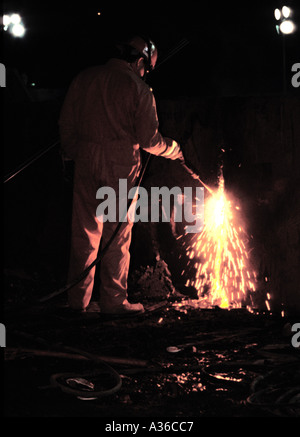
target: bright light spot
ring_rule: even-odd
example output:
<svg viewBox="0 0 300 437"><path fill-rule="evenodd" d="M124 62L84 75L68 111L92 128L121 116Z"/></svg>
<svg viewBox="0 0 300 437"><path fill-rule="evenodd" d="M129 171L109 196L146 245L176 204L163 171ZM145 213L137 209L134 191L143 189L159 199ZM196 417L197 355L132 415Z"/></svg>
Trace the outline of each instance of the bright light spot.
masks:
<svg viewBox="0 0 300 437"><path fill-rule="evenodd" d="M12 28L11 29L11 33L16 37L23 37L25 33L25 27L21 24L14 24Z"/></svg>
<svg viewBox="0 0 300 437"><path fill-rule="evenodd" d="M97 15L100 16L101 14L101 12L97 12Z"/></svg>
<svg viewBox="0 0 300 437"><path fill-rule="evenodd" d="M289 17L291 13L291 9L289 7L285 6L283 6L282 11L283 16L286 18L288 18Z"/></svg>
<svg viewBox="0 0 300 437"><path fill-rule="evenodd" d="M21 16L17 13L14 13L10 15L3 15L2 24L3 22L3 27L5 31L8 30L13 36L18 37L23 37L25 33L25 28L22 22Z"/></svg>
<svg viewBox="0 0 300 437"><path fill-rule="evenodd" d="M3 24L4 26L8 26L11 22L11 17L7 15L3 15Z"/></svg>
<svg viewBox="0 0 300 437"><path fill-rule="evenodd" d="M270 310L270 305L267 299L265 302L265 303L268 310L270 313L271 308Z"/></svg>
<svg viewBox="0 0 300 437"><path fill-rule="evenodd" d="M290 20L284 20L280 25L280 31L284 34L290 34L294 32L295 28L295 24Z"/></svg>
<svg viewBox="0 0 300 437"><path fill-rule="evenodd" d="M276 20L280 20L281 16L281 11L277 8L276 10L275 8L274 15L276 19Z"/></svg>
<svg viewBox="0 0 300 437"><path fill-rule="evenodd" d="M10 22L13 24L20 24L21 22L21 18L19 14L13 13L15 14L12 14L10 18Z"/></svg>

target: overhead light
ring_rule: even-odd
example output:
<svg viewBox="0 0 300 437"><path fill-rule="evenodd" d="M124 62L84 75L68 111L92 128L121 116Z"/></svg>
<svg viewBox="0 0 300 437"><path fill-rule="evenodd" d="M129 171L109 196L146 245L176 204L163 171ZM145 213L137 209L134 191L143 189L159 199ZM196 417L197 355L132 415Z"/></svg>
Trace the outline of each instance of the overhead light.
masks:
<svg viewBox="0 0 300 437"><path fill-rule="evenodd" d="M3 15L3 26L8 26L11 22L11 17L8 15Z"/></svg>
<svg viewBox="0 0 300 437"><path fill-rule="evenodd" d="M287 6L283 6L281 10L277 8L274 10L274 14L275 18L280 23L276 24L276 30L278 34L289 34L293 33L296 29L296 27L294 23L290 18L292 15L292 10Z"/></svg>
<svg viewBox="0 0 300 437"><path fill-rule="evenodd" d="M291 14L291 9L289 7L285 6L283 6L282 9L282 14L284 18L288 18Z"/></svg>
<svg viewBox="0 0 300 437"><path fill-rule="evenodd" d="M10 30L13 36L18 37L23 37L25 33L25 28L22 23L17 23L12 26Z"/></svg>
<svg viewBox="0 0 300 437"><path fill-rule="evenodd" d="M19 14L14 13L14 15L13 13L10 17L10 23L15 24L20 24L21 22L21 18Z"/></svg>
<svg viewBox="0 0 300 437"><path fill-rule="evenodd" d="M276 10L275 8L274 15L276 20L280 20L281 16L281 11L277 8Z"/></svg>
<svg viewBox="0 0 300 437"><path fill-rule="evenodd" d="M295 28L295 24L290 20L286 20L282 22L279 27L281 32L281 33L286 34L290 34L294 32Z"/></svg>
<svg viewBox="0 0 300 437"><path fill-rule="evenodd" d="M3 27L4 31L8 31L15 37L23 37L25 33L26 30L22 22L22 20L21 16L17 13L13 13L9 15L7 14L3 15L2 19Z"/></svg>

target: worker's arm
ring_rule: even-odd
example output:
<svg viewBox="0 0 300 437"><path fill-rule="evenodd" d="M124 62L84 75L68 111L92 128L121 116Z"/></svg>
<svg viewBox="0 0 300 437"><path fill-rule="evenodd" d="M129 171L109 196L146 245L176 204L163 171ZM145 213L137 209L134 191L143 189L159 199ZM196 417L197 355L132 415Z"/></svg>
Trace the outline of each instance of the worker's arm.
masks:
<svg viewBox="0 0 300 437"><path fill-rule="evenodd" d="M136 131L138 143L142 149L157 156L161 156L173 160L177 159L184 160L183 155L179 144L174 140L162 136L159 131L159 124L158 120L155 100L153 95L150 90L145 89L140 99L136 114Z"/></svg>

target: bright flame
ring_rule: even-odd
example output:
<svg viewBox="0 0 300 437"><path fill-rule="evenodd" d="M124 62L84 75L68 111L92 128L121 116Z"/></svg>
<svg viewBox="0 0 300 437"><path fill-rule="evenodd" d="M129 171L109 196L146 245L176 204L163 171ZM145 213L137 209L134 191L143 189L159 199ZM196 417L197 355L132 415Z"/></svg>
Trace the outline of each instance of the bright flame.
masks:
<svg viewBox="0 0 300 437"><path fill-rule="evenodd" d="M234 207L225 192L223 174L220 173L218 189L205 203L205 222L203 230L200 234L195 234L187 248L187 253L190 259L195 259L196 274L193 280L188 280L186 285L196 287L198 298L194 306L207 307L216 305L222 308L240 308L246 297L248 291L255 292L256 273L249 268L249 258L246 248L247 235L233 213L240 207Z"/></svg>

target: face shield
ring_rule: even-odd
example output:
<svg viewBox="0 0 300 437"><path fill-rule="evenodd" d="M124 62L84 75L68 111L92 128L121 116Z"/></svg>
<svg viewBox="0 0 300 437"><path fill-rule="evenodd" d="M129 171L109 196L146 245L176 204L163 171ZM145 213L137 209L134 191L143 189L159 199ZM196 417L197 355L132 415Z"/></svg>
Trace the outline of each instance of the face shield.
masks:
<svg viewBox="0 0 300 437"><path fill-rule="evenodd" d="M158 54L157 49L154 43L150 39L139 37L141 36L136 36L129 41L129 45L139 52L144 60L145 68L145 72L143 78L145 81L148 75L155 67L157 60Z"/></svg>
<svg viewBox="0 0 300 437"><path fill-rule="evenodd" d="M150 40L148 40L147 39L146 44L142 52L143 56L145 60L146 67L147 73L150 73L155 67L157 59L157 50L154 43Z"/></svg>

